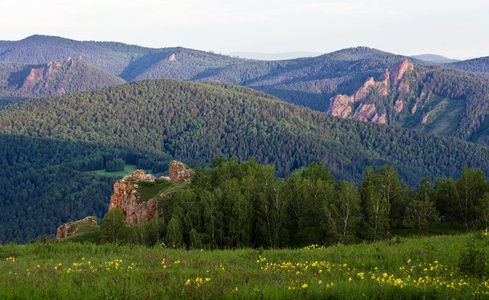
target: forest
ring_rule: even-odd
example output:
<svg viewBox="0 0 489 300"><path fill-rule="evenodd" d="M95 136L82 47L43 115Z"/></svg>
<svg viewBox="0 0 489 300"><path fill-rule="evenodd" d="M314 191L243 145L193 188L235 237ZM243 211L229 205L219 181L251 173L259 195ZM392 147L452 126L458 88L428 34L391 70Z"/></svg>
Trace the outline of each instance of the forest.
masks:
<svg viewBox="0 0 489 300"><path fill-rule="evenodd" d="M0 137L4 142L0 143L1 189L1 243L15 242L24 243L40 235L51 233L61 224L93 214L101 219L106 210L114 178L103 178L101 174L91 172L102 169L117 170L124 163L148 170L156 167L156 173L162 172L166 163L173 159L183 160L192 167L203 166L221 155L228 157L237 156L239 163L254 157L259 164L273 165L277 176L283 178L296 169L308 166L311 162L321 162L335 178L361 184L365 167L393 166L401 179L414 188L426 177L459 178L464 167L487 171L489 166L483 146L452 138L443 137L377 124L339 118L284 102L272 96L240 86L215 82L203 83L168 80L147 80L91 91L29 100L0 109ZM27 214L31 221L25 221Z"/></svg>
<svg viewBox="0 0 489 300"><path fill-rule="evenodd" d="M349 244L370 241L388 240L398 235L427 233L428 229L441 222L450 227L463 225L463 230L468 232L475 228L486 228L489 224L489 184L481 170L464 168L461 176L456 180L449 178L422 178L418 189L412 189L400 179L392 166L384 166L377 168L367 167L364 172L364 180L358 186L351 182L337 180L321 163L312 163L305 168L294 171L284 178L276 177L274 166L258 164L254 159L239 164L236 156L226 160L222 155L204 168L198 167L189 187L181 188L170 197L161 195L170 186L157 183L146 184L156 186L153 195L158 201L156 219L133 228L125 226L125 215L116 207L105 215L98 239L91 232L91 239L96 242L131 243L153 246L163 243L168 247L198 249L277 248L292 248L310 245L330 246L337 244ZM82 241L85 235L79 235L75 240Z"/></svg>

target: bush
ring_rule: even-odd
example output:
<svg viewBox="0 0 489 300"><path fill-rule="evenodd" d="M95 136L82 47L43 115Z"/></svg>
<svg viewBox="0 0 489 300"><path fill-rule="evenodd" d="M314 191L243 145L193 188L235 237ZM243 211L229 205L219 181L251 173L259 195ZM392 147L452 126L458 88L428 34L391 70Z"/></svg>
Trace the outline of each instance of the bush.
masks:
<svg viewBox="0 0 489 300"><path fill-rule="evenodd" d="M487 250L489 245L489 237L487 233L477 232L472 235L466 245L462 250L460 255L459 264L459 268L460 272L466 275L471 276L479 277L480 278L487 277L489 269L488 268L489 255Z"/></svg>
<svg viewBox="0 0 489 300"><path fill-rule="evenodd" d="M124 213L118 208L114 208L109 210L108 214L104 215L103 222L101 229L102 242L121 244L122 240L126 237L126 225Z"/></svg>

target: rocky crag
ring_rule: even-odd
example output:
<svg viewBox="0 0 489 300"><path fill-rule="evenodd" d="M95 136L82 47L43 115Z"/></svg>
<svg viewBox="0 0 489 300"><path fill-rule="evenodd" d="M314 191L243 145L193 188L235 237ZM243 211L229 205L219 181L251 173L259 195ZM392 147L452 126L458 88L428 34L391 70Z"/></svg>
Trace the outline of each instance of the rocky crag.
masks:
<svg viewBox="0 0 489 300"><path fill-rule="evenodd" d="M350 118L364 121L368 121L385 124L387 121L387 115L385 111L379 110L376 104L369 101L370 95L375 92L379 97L385 97L392 93L396 93L397 99L393 109L399 113L405 107L403 99L403 95L409 92L409 81L405 74L409 71L413 71L414 65L405 59L391 66L381 77L379 81L375 81L373 77L369 78L357 91L354 95L337 95L331 98L329 107L327 113L344 118Z"/></svg>
<svg viewBox="0 0 489 300"><path fill-rule="evenodd" d="M56 237L58 239L64 238L77 232L82 229L93 226L98 226L97 220L95 216L90 216L81 220L64 224L59 227L58 226Z"/></svg>
<svg viewBox="0 0 489 300"><path fill-rule="evenodd" d="M163 176L157 179L156 177L150 174L146 174L143 170L138 170L118 180L114 184L114 193L111 197L111 201L109 206L109 210L115 208L119 209L125 214L127 226L134 226L138 225L143 221L151 221L156 214L157 198L152 198L146 201L141 201L138 189L142 182L147 182L152 183L158 180L181 182L190 182L194 171L181 162L173 161L170 164L168 177ZM82 227L81 224L86 224L87 220L91 220L97 226L97 222L95 217L89 217L82 220L61 225L58 229L57 238L64 238L75 233Z"/></svg>

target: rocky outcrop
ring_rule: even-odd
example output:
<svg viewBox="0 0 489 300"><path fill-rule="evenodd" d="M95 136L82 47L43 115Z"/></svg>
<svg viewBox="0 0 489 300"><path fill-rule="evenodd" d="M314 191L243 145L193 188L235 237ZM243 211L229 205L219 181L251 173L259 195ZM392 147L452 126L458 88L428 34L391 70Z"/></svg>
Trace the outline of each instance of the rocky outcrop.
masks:
<svg viewBox="0 0 489 300"><path fill-rule="evenodd" d="M140 203L137 191L138 186L138 182L153 182L157 179L153 175L147 174L142 170L137 170L114 183L114 193L111 197L111 202L109 206L109 210L116 208L120 209L124 214L126 218L126 222L128 226L134 226L140 224L142 217L148 221L152 219L156 212L156 200L152 199L144 203Z"/></svg>
<svg viewBox="0 0 489 300"><path fill-rule="evenodd" d="M372 119L376 112L376 109L375 104L362 104L356 111L353 117L353 119L361 120L364 121L368 121Z"/></svg>
<svg viewBox="0 0 489 300"><path fill-rule="evenodd" d="M72 67L77 60L82 60L81 56L78 58L71 59L73 58L68 57L66 63L61 61L54 62L49 62L45 67L39 68L32 68L28 76L27 76L19 90L20 91L25 93L30 92L35 89L40 91L44 91L48 90L58 76L58 72L62 69L63 64L67 64L68 68ZM62 95L66 93L64 87L56 87L56 95Z"/></svg>
<svg viewBox="0 0 489 300"><path fill-rule="evenodd" d="M425 114L422 118L421 123L423 124L427 122L429 116L429 112Z"/></svg>
<svg viewBox="0 0 489 300"><path fill-rule="evenodd" d="M336 96L331 98L330 101L329 110L328 108L327 113L332 115L334 116L338 116L344 118L346 118L350 116L352 109L350 106L350 103L354 102L354 97L350 97L345 95L338 95Z"/></svg>
<svg viewBox="0 0 489 300"><path fill-rule="evenodd" d="M138 185L142 182L154 182L157 180L152 174L147 174L142 170L137 170L114 183L114 193L111 197L111 202L108 209L118 208L124 213L126 220L127 226L135 226L140 224L142 220L151 221L156 214L157 199L153 198L146 201L142 201L138 192ZM160 177L159 180L190 181L194 171L186 166L182 163L175 161L171 161L169 169L169 177Z"/></svg>
<svg viewBox="0 0 489 300"><path fill-rule="evenodd" d="M62 225L58 227L56 237L58 239L65 238L75 233L84 228L90 227L93 226L98 226L97 220L95 216L90 216L78 221L67 223Z"/></svg>
<svg viewBox="0 0 489 300"><path fill-rule="evenodd" d="M400 99L398 99L395 104L394 108L397 112L401 112L403 107L403 101Z"/></svg>
<svg viewBox="0 0 489 300"><path fill-rule="evenodd" d="M395 86L398 84L398 83L403 77L406 71L414 69L414 65L411 63L406 59L404 59L404 60L395 64L389 69L390 75L391 84Z"/></svg>
<svg viewBox="0 0 489 300"><path fill-rule="evenodd" d="M170 164L169 169L169 177L171 180L182 181L187 181L187 182L191 181L192 176L194 173L194 171L186 166L186 165L180 162L174 161L173 160Z"/></svg>
<svg viewBox="0 0 489 300"><path fill-rule="evenodd" d="M349 118L386 124L387 120L386 112L382 113L378 112L375 103L368 103L368 97L374 89L379 96L388 96L390 91L405 92L409 92L409 81L405 75L406 72L415 68L406 58L385 70L379 81L375 81L373 77L369 78L352 96L344 95L337 95L331 98L327 113L336 116L344 118ZM400 113L404 107L404 103L401 96L394 103L394 110ZM352 104L360 102L359 106ZM413 111L416 111L415 106ZM357 107L354 111L355 105Z"/></svg>
<svg viewBox="0 0 489 300"><path fill-rule="evenodd" d="M171 54L171 55L168 59L168 60L173 62L177 60L176 57L175 53Z"/></svg>

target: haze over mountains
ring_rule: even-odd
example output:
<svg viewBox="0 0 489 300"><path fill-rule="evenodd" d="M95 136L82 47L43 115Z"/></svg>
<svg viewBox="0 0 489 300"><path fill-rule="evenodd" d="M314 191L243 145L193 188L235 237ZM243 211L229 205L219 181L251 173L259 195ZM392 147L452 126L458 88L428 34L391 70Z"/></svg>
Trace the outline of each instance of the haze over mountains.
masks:
<svg viewBox="0 0 489 300"><path fill-rule="evenodd" d="M259 163L274 164L279 175L285 176L292 170L316 161L324 164L336 178L360 183L365 166L393 165L403 180L415 187L423 177L458 177L464 166L489 171L489 165L484 151L489 150L489 121L486 117L489 106L489 82L484 64L475 60L440 65L364 47L346 49L314 57L272 61L249 60L179 47L155 49L110 42L81 42L57 37L33 36L20 41L0 41L0 106L0 179L0 242L25 242L41 234L48 234L61 223L91 214L100 217L106 212L106 203L113 179L92 172L106 168L114 162L133 165L157 173L173 158L183 159L192 166L208 163L218 155L237 156L240 161L254 157ZM36 210L42 213L38 217L24 218Z"/></svg>

